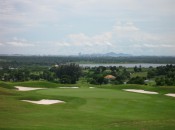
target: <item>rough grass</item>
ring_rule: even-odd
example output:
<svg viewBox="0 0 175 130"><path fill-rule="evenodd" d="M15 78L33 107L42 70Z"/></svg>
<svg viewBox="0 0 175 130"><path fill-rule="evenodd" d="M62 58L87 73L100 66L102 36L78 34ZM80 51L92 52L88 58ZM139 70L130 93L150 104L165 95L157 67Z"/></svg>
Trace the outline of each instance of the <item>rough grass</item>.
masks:
<svg viewBox="0 0 175 130"><path fill-rule="evenodd" d="M147 72L135 72L131 74L132 79L134 77L140 76L138 77L147 77Z"/></svg>
<svg viewBox="0 0 175 130"><path fill-rule="evenodd" d="M26 82L20 82L8 83L12 86L18 86L33 87L48 88L52 88L61 87L68 86L68 87L72 86L76 86L72 84L60 84L52 82L42 81L28 81Z"/></svg>
<svg viewBox="0 0 175 130"><path fill-rule="evenodd" d="M0 87L10 89L14 89L13 85L7 84L9 83L1 82L0 80Z"/></svg>
<svg viewBox="0 0 175 130"><path fill-rule="evenodd" d="M16 83L12 85L28 85L36 87L47 87L53 85L54 88L25 92L20 92L12 89L8 89L0 87L0 130L166 130L175 130L175 98L165 96L164 93L171 92L175 92L175 87L156 87L137 85L106 85L98 86L99 88L90 89L85 85L81 85L85 87L77 89L61 89L56 87L60 85L57 84L46 82L26 82L22 83ZM62 100L67 102L64 104L41 105L24 102L20 101L22 99L39 100L44 98L47 99L57 99ZM155 95L149 95L136 93L126 92L122 90L124 88L132 88L139 89L137 88L148 90L157 91L161 94ZM7 83L11 85L13 83Z"/></svg>

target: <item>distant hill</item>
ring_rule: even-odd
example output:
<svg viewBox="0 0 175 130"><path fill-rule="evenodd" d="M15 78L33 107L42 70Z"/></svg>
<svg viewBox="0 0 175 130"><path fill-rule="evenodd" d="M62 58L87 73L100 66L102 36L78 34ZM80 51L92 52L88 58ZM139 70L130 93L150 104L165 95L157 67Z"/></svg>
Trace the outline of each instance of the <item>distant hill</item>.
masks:
<svg viewBox="0 0 175 130"><path fill-rule="evenodd" d="M128 56L133 56L129 54L119 53L110 52L103 55L107 56L116 57L125 56L123 57Z"/></svg>
<svg viewBox="0 0 175 130"><path fill-rule="evenodd" d="M128 57L133 55L121 53L108 52L110 53L100 54L82 54L78 56L89 57Z"/></svg>

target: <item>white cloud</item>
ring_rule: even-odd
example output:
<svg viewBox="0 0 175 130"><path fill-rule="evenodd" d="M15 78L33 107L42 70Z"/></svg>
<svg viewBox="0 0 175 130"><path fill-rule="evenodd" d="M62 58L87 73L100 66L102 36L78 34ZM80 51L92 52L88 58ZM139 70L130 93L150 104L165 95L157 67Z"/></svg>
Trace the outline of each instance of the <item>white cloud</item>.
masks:
<svg viewBox="0 0 175 130"><path fill-rule="evenodd" d="M91 21L95 17L104 19L109 18L109 20L120 17L122 17L125 19L135 19L141 17L140 19L144 19L145 16L148 21L149 17L154 18L156 13L156 19L160 15L167 15L172 17L175 13L175 9L173 6L175 3L173 0L159 0L159 2L156 0L124 0L126 1L120 0L88 0L84 1L80 0L68 0L70 1L62 0L37 0L33 1L29 0L0 0L0 31L1 29L0 35L9 36L7 35L14 34L23 32L27 32L30 30L38 28L46 25L51 27L51 25L57 25L59 29L63 26L60 21L65 21L73 18L78 19L82 17L86 16L91 18ZM126 32L131 31L139 31L133 24L128 22L126 25L119 24L114 27L115 30Z"/></svg>
<svg viewBox="0 0 175 130"><path fill-rule="evenodd" d="M110 15L114 16L126 13L125 11L130 12L132 12L136 14L140 13L141 14L145 14L149 13L149 15L154 13L162 15L163 14L168 14L166 15L174 14L175 10L173 5L175 4L174 0L159 0L159 2L157 2L157 0L125 0L126 1L120 0L115 1L113 0L88 0L84 1L80 0L71 0L67 1L63 0L37 0L33 1L29 0L6 0L8 1L1 0L0 2L0 6L1 10L0 12L1 18L0 16L0 21L4 21L6 23L8 22L19 23L23 24L27 26L37 26L42 23L48 22L52 23L56 23L60 20L64 19L66 17L81 15L94 16L100 16L102 15L108 17L108 15Z"/></svg>
<svg viewBox="0 0 175 130"><path fill-rule="evenodd" d="M26 0L7 0L9 1L0 0L0 23L0 28L1 28L5 31L1 31L0 34L3 35L8 35L12 33L13 34L20 32L25 32L32 29L33 28L40 27L42 24L49 23L51 24L56 23L59 21L59 13L56 8L54 4L51 1L49 4L39 0L34 1Z"/></svg>
<svg viewBox="0 0 175 130"><path fill-rule="evenodd" d="M128 51L134 50L133 47L141 49L145 51L143 48L152 49L159 48L175 49L174 46L175 41L174 34L175 30L172 22L175 20L175 7L174 9L175 1L173 0L99 0L88 0L84 1L80 0L37 0L33 1L29 0L0 0L0 32L1 46L28 47L38 44L42 46L44 51L49 47L56 46L60 48L69 48L74 47L76 51L85 49L93 51L97 50L102 51L111 49L123 52ZM125 22L119 22L110 30L110 25L117 19ZM28 37L28 40L16 38L9 40L9 38L14 36L23 37ZM163 29L159 32L153 33L157 28ZM28 42L37 40L40 41L49 41L47 42ZM164 32L164 28L172 28ZM100 26L96 27L98 21ZM133 24L137 22L137 26ZM94 27L92 29L88 27ZM63 40L57 40L59 39L65 39Z"/></svg>
<svg viewBox="0 0 175 130"><path fill-rule="evenodd" d="M71 45L82 46L89 46L102 45L104 46L108 45L108 46L112 44L109 42L112 37L112 33L110 32L106 32L98 35L96 35L91 37L84 34L85 33L75 34L70 34L68 37L71 44Z"/></svg>
<svg viewBox="0 0 175 130"><path fill-rule="evenodd" d="M30 47L35 45L32 44L20 42L18 41L19 42L13 41L11 42L7 42L7 44L18 47Z"/></svg>
<svg viewBox="0 0 175 130"><path fill-rule="evenodd" d="M89 50L97 52L96 48L98 48L98 51L103 51L109 49L112 51L126 52L135 53L137 49L139 53L146 51L151 52L155 52L157 51L153 49L155 49L159 50L164 48L167 49L174 48L175 50L175 39L170 38L168 41L168 37L163 35L159 35L151 33L147 33L142 30L136 26L132 22L122 23L117 23L117 25L113 27L114 28L110 31L106 32L96 35L92 36L89 36L83 33L75 34L71 34L67 36L67 41L65 42L58 42L57 46L58 45L63 46L67 46L77 48L82 51L86 46ZM82 49L80 49L81 46Z"/></svg>
<svg viewBox="0 0 175 130"><path fill-rule="evenodd" d="M140 29L135 26L134 25L132 22L128 22L125 24L123 26L121 22L119 22L113 27L114 29L114 31L120 32L124 32L124 33L128 32L139 31L139 30Z"/></svg>
<svg viewBox="0 0 175 130"><path fill-rule="evenodd" d="M70 43L66 42L48 42L51 44L62 47L67 47L71 46Z"/></svg>
<svg viewBox="0 0 175 130"><path fill-rule="evenodd" d="M128 42L128 44L134 44L139 43L141 44L146 43L159 44L163 44L167 43L170 44L174 44L175 40L172 36L168 35L146 32L138 27L133 24L135 23L129 22L121 24L119 21L113 28L114 28L112 32L113 36L113 41L118 41L119 43Z"/></svg>
<svg viewBox="0 0 175 130"><path fill-rule="evenodd" d="M34 47L35 45L31 43L30 43L25 39L24 38L22 39L15 37L14 38L13 36L12 41L10 41L6 42L6 45L8 45L16 47Z"/></svg>

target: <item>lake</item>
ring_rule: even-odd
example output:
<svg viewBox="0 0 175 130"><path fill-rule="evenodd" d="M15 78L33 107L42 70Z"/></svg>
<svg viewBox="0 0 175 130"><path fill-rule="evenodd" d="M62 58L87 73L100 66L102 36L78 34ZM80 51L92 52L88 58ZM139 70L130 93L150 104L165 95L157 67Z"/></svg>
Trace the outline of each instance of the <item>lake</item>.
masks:
<svg viewBox="0 0 175 130"><path fill-rule="evenodd" d="M122 66L128 68L135 67L135 66L139 67L141 64L141 67L148 68L151 66L155 68L156 67L161 66L165 66L168 64L160 64L146 63L135 63L131 64L133 63L123 64L120 63L116 64L79 64L80 66L85 67L92 67L105 66L105 67L112 66L116 66L117 67Z"/></svg>

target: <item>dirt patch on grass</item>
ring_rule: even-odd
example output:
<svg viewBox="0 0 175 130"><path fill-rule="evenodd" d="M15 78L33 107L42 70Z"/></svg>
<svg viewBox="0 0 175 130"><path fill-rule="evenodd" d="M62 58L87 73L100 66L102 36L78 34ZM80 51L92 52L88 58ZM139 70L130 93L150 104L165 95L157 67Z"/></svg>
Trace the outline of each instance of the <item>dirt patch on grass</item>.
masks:
<svg viewBox="0 0 175 130"><path fill-rule="evenodd" d="M30 87L18 86L13 86L16 88L20 91L29 91L34 90L45 89L47 88L36 88Z"/></svg>
<svg viewBox="0 0 175 130"><path fill-rule="evenodd" d="M58 100L51 100L47 99L43 99L38 101L24 100L20 100L23 101L36 104L49 105L59 103L66 103L64 101Z"/></svg>
<svg viewBox="0 0 175 130"><path fill-rule="evenodd" d="M124 91L133 92L147 94L159 94L156 92L148 91L137 89L123 89Z"/></svg>
<svg viewBox="0 0 175 130"><path fill-rule="evenodd" d="M175 93L167 93L169 94L164 94L167 96L175 97Z"/></svg>
<svg viewBox="0 0 175 130"><path fill-rule="evenodd" d="M58 87L61 88L69 88L76 89L80 87Z"/></svg>

